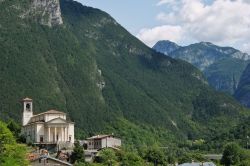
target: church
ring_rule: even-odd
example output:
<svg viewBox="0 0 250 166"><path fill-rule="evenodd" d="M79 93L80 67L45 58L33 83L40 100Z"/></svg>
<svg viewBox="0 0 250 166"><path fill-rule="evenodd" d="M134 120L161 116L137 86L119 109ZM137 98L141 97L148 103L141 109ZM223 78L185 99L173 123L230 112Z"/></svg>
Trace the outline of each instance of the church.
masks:
<svg viewBox="0 0 250 166"><path fill-rule="evenodd" d="M69 143L73 144L74 142L74 123L67 120L66 115L64 112L60 112L56 110L49 110L45 112L35 115L33 115L33 103L32 99L28 98L26 98L22 100L23 107L22 128L22 133L26 138L26 142L29 143L41 145L44 144L50 144Z"/></svg>

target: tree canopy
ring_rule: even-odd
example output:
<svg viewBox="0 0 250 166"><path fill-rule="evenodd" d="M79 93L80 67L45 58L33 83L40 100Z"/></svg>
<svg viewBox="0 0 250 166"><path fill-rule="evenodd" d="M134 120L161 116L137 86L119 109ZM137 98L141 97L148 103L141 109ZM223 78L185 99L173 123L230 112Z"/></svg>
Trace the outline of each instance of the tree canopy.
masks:
<svg viewBox="0 0 250 166"><path fill-rule="evenodd" d="M22 165L23 166L27 166L28 164L28 162L26 158L26 147L23 145L17 144L15 139L13 135L9 129L8 129L6 124L0 121L0 165L3 166L18 166Z"/></svg>

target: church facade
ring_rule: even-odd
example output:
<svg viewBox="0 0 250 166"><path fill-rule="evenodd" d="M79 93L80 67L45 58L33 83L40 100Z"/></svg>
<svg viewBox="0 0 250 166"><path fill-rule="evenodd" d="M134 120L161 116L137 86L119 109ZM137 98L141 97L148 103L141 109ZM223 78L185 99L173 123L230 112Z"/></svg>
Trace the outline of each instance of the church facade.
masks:
<svg viewBox="0 0 250 166"><path fill-rule="evenodd" d="M36 115L33 115L33 103L32 99L28 98L26 98L22 100L23 106L22 129L22 134L26 137L26 141L27 143L38 144L48 144L69 143L74 143L74 123L69 121L67 121L66 115L65 113L54 110L50 110Z"/></svg>

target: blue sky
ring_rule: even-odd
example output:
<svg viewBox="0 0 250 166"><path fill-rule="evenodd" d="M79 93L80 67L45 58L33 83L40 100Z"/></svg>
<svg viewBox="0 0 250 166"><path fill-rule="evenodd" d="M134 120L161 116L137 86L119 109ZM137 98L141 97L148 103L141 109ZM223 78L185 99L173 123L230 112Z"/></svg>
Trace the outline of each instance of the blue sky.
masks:
<svg viewBox="0 0 250 166"><path fill-rule="evenodd" d="M139 32L139 30L145 27L147 27L156 26L160 24L155 19L155 17L163 7L158 7L156 6L157 2L157 0L128 0L124 1L118 0L78 0L78 1L87 6L91 6L97 8L98 8L108 13L113 17L123 26L128 30L135 35L135 34Z"/></svg>
<svg viewBox="0 0 250 166"><path fill-rule="evenodd" d="M84 5L98 8L108 13L130 32L149 46L153 46L158 40L170 40L182 45L186 45L197 42L206 41L214 43L223 46L232 46L250 54L250 0L128 0L124 1L114 0L77 0Z"/></svg>

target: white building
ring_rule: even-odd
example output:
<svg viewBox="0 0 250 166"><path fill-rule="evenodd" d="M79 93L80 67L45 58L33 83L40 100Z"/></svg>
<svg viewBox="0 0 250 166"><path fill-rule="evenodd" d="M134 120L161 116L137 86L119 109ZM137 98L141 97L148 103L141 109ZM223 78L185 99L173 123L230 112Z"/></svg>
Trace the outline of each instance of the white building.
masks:
<svg viewBox="0 0 250 166"><path fill-rule="evenodd" d="M96 136L92 136L94 137L87 138L87 150L99 150L105 148L110 148L119 149L121 146L121 139L117 138L112 135L98 135Z"/></svg>
<svg viewBox="0 0 250 166"><path fill-rule="evenodd" d="M22 99L23 107L22 130L22 133L25 135L27 144L28 143L39 144L47 144L68 143L74 143L74 123L71 122L66 120L66 115L65 113L54 110L50 110L46 112L35 115L33 115L33 104L32 99L28 98Z"/></svg>

